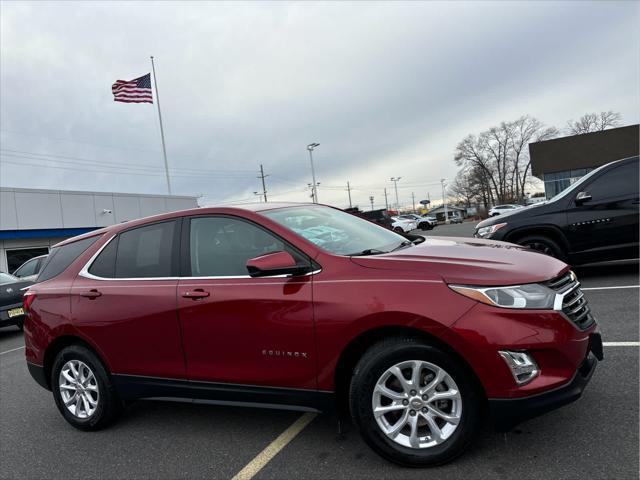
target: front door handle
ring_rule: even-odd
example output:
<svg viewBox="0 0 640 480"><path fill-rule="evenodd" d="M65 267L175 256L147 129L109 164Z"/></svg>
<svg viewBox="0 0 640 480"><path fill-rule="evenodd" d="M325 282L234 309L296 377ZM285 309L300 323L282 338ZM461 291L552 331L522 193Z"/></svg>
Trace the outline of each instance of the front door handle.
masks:
<svg viewBox="0 0 640 480"><path fill-rule="evenodd" d="M83 297L88 298L92 300L97 298L101 296L102 294L101 292L96 289L92 289L92 290L87 291L80 294Z"/></svg>
<svg viewBox="0 0 640 480"><path fill-rule="evenodd" d="M182 293L182 297L186 298L190 298L195 300L203 298L206 298L210 296L209 292L202 289L194 289L196 290L185 291Z"/></svg>

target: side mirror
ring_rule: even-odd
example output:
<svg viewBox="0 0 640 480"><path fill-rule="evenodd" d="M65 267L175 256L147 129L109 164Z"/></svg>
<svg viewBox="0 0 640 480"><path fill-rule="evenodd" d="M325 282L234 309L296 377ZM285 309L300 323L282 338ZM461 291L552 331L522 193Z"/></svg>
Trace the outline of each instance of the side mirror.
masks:
<svg viewBox="0 0 640 480"><path fill-rule="evenodd" d="M282 251L278 251L259 256L248 260L246 264L247 269L251 277L258 277L282 275L293 275L302 273L302 268L297 265L295 260L289 253Z"/></svg>
<svg viewBox="0 0 640 480"><path fill-rule="evenodd" d="M580 205L592 199L592 197L590 193L585 191L581 191L576 195L575 200L576 205Z"/></svg>

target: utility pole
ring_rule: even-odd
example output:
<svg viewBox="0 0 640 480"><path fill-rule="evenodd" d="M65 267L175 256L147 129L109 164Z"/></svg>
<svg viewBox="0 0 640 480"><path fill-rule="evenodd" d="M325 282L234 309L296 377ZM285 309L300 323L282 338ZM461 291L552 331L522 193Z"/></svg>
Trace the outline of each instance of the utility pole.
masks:
<svg viewBox="0 0 640 480"><path fill-rule="evenodd" d="M371 205L371 210L374 210L374 196L370 196L369 198Z"/></svg>
<svg viewBox="0 0 640 480"><path fill-rule="evenodd" d="M449 223L447 207L445 192L446 184L446 179L441 179L442 191L442 199L444 208L445 224Z"/></svg>
<svg viewBox="0 0 640 480"><path fill-rule="evenodd" d="M319 143L312 143L306 146L309 152L311 168L312 176L312 189L313 203L318 203L317 186L313 161L313 157L312 153L314 149L320 145Z"/></svg>
<svg viewBox="0 0 640 480"><path fill-rule="evenodd" d="M396 210L398 214L399 212L399 200L398 195L397 182L403 177L392 177L389 179L393 182L394 182L396 201Z"/></svg>
<svg viewBox="0 0 640 480"><path fill-rule="evenodd" d="M384 193L385 199L386 210L390 209L389 208L387 192L386 186L384 189Z"/></svg>
<svg viewBox="0 0 640 480"><path fill-rule="evenodd" d="M264 174L263 166L264 165L260 164L260 176L256 177L261 179L262 183L263 192L264 200L265 204L267 201L267 192L265 182L265 178L269 176Z"/></svg>
<svg viewBox="0 0 640 480"><path fill-rule="evenodd" d="M412 199L413 207L413 211L414 215L416 213L415 202L415 195L413 191L412 194Z"/></svg>
<svg viewBox="0 0 640 480"><path fill-rule="evenodd" d="M350 185L348 180L347 183L347 188L349 200L349 207L352 208L352 202L351 198Z"/></svg>

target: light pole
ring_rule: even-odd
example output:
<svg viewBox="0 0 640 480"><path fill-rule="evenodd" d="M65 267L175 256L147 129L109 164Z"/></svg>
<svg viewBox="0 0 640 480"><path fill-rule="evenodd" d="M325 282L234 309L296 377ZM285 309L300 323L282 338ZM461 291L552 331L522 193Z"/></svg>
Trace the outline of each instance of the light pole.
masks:
<svg viewBox="0 0 640 480"><path fill-rule="evenodd" d="M403 177L392 177L389 179L393 182L394 182L396 201L396 210L399 215L399 202L398 195L397 182Z"/></svg>
<svg viewBox="0 0 640 480"><path fill-rule="evenodd" d="M320 145L319 143L312 143L306 146L309 152L311 168L312 176L312 191L313 203L318 203L318 198L317 194L316 181L312 153L314 149Z"/></svg>
<svg viewBox="0 0 640 480"><path fill-rule="evenodd" d="M371 205L371 209L373 212L374 208L374 196L370 196L369 198Z"/></svg>
<svg viewBox="0 0 640 480"><path fill-rule="evenodd" d="M254 195L258 196L259 197L259 201L262 202L263 194L262 192L253 191Z"/></svg>
<svg viewBox="0 0 640 480"><path fill-rule="evenodd" d="M442 191L442 199L444 208L445 224L449 223L447 207L445 192L446 184L446 179L441 179Z"/></svg>

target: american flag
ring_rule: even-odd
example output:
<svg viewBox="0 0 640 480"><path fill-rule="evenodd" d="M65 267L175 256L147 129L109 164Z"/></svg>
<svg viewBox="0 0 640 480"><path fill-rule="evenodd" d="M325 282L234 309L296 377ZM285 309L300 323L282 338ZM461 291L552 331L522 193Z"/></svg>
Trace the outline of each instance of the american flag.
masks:
<svg viewBox="0 0 640 480"><path fill-rule="evenodd" d="M118 80L112 85L112 92L114 96L114 101L118 102L133 103L153 103L150 75L150 73L130 81Z"/></svg>

